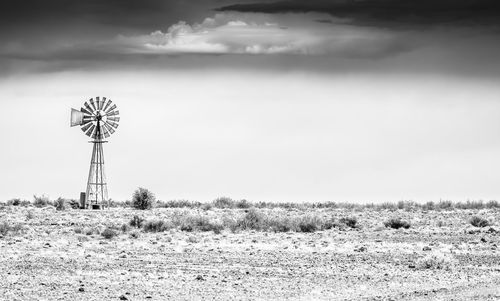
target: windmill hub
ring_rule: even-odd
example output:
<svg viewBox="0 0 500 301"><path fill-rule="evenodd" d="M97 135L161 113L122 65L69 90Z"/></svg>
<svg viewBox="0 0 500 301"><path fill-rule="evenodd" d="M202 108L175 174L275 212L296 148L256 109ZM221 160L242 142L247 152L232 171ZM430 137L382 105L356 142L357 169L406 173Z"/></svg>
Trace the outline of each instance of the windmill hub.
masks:
<svg viewBox="0 0 500 301"><path fill-rule="evenodd" d="M87 102L85 102L83 107L79 110L75 109L71 109L71 126L81 126L82 131L88 136L92 138L93 149L84 203L81 207L85 208L102 208L109 205L108 193L106 179L104 171L104 163L103 148L104 138L107 138L114 133L118 125L120 119L117 107L111 100L104 98L96 97L94 101L93 97Z"/></svg>

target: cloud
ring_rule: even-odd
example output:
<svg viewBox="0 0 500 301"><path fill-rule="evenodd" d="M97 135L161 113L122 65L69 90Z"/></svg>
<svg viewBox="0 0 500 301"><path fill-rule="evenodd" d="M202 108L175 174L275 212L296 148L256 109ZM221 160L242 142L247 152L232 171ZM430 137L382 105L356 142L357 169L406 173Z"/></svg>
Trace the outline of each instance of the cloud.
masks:
<svg viewBox="0 0 500 301"><path fill-rule="evenodd" d="M465 24L469 25L486 24L500 24L500 2L496 0L382 0L311 0L307 1L299 0L287 0L282 1L238 4L230 5L218 8L219 11L255 12L266 13L283 13L292 12L296 13L313 12L327 13L336 17L351 19L355 24L386 25L417 25L440 24Z"/></svg>
<svg viewBox="0 0 500 301"><path fill-rule="evenodd" d="M335 23L317 22L318 14L309 14L297 16L273 16L258 14L220 13L199 23L191 24L181 21L169 27L167 32L155 31L148 35L134 36L119 36L115 42L132 53L161 53L165 54L188 53L235 54L284 54L307 55L333 55L343 57L364 57L371 58L384 56L407 50L409 45L403 45L396 35L383 30L350 26L337 19Z"/></svg>

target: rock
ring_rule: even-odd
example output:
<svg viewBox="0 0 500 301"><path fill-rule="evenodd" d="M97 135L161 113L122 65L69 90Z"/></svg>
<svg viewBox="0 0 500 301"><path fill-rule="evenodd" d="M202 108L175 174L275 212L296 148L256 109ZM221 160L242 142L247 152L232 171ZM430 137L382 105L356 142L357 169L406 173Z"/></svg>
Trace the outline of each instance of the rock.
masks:
<svg viewBox="0 0 500 301"><path fill-rule="evenodd" d="M483 237L479 240L484 243L488 241Z"/></svg>
<svg viewBox="0 0 500 301"><path fill-rule="evenodd" d="M118 298L121 300L128 300L128 298L124 295L122 295Z"/></svg>
<svg viewBox="0 0 500 301"><path fill-rule="evenodd" d="M85 291L84 287L81 287L77 290L80 292L84 292Z"/></svg>
<svg viewBox="0 0 500 301"><path fill-rule="evenodd" d="M199 281L201 281L205 280L203 276L201 275L197 275L195 279Z"/></svg>
<svg viewBox="0 0 500 301"><path fill-rule="evenodd" d="M430 251L433 249L428 246L424 246L422 250L425 251Z"/></svg>
<svg viewBox="0 0 500 301"><path fill-rule="evenodd" d="M492 233L497 233L498 232L495 228L491 227L485 232Z"/></svg>
<svg viewBox="0 0 500 301"><path fill-rule="evenodd" d="M355 248L354 251L357 252L363 252L367 251L367 248L364 246L360 246L362 247Z"/></svg>

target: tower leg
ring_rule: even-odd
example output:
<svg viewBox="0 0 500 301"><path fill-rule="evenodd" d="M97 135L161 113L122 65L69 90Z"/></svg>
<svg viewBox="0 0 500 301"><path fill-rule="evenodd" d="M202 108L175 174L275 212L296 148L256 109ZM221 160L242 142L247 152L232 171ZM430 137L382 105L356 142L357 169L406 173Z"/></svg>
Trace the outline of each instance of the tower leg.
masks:
<svg viewBox="0 0 500 301"><path fill-rule="evenodd" d="M88 179L87 183L86 198L86 207L94 209L103 208L108 205L108 199L107 186L105 174L104 169L103 146L102 147L103 141L101 140L96 140L92 142L93 144L93 148L90 166Z"/></svg>

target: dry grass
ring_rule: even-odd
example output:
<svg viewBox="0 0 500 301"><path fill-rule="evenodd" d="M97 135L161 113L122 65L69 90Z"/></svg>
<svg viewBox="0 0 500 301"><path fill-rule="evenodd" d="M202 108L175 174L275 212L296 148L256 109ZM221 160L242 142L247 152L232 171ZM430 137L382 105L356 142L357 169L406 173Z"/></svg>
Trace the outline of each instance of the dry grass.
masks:
<svg viewBox="0 0 500 301"><path fill-rule="evenodd" d="M146 232L163 232L172 229L178 229L185 232L206 232L211 231L217 234L224 230L235 232L250 230L269 232L302 232L307 233L331 229L335 227L342 228L354 228L358 227L356 218L352 217L344 217L337 221L332 217L317 213L302 214L290 216L284 212L284 214L266 212L260 209L251 208L242 214L232 214L238 213L237 209L231 213L204 215L198 213L175 211L168 220L156 219L143 222L142 229ZM130 224L137 224L138 217L134 216Z"/></svg>
<svg viewBox="0 0 500 301"><path fill-rule="evenodd" d="M493 200L486 202L481 200L462 202L454 202L447 200L442 200L438 202L433 202L419 203L412 201L386 202L377 204L371 203L361 204L357 204L341 202L309 202L305 203L293 202L253 202L245 200L234 200L228 197L220 197L210 202L204 202L184 200L156 201L153 193L148 190L143 188L139 188L134 193L131 201L120 202L113 200L111 202L111 207L130 207L138 209L149 209L153 207L164 208L170 208L201 209L207 211L211 210L215 208L222 209L247 209L251 208L264 209L294 209L299 210L322 209L345 209L357 211L361 211L367 209L379 211L384 210L395 211L399 210L410 211L434 211L468 209L472 210L491 209L500 208L500 202ZM56 200L52 201L46 196L37 196L35 195L32 202L18 198L12 199L0 204L4 206L22 206L26 207L31 206L40 207L53 206L58 207L61 200L64 200L66 208L70 207L77 210L80 206L78 201L59 198Z"/></svg>

